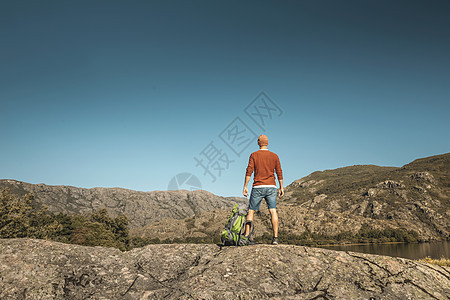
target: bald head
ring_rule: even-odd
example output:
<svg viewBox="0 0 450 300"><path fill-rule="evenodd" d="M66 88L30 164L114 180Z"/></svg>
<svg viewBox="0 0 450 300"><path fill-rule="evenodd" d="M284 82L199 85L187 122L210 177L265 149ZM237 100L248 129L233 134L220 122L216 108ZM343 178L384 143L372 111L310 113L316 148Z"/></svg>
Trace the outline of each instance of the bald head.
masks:
<svg viewBox="0 0 450 300"><path fill-rule="evenodd" d="M258 138L258 145L261 146L267 146L268 144L268 137L265 135L260 135Z"/></svg>

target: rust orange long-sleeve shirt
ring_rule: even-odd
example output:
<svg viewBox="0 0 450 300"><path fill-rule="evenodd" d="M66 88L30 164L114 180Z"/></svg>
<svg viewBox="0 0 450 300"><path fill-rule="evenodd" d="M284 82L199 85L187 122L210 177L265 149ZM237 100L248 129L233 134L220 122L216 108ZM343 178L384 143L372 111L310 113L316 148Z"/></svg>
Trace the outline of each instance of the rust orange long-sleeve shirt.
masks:
<svg viewBox="0 0 450 300"><path fill-rule="evenodd" d="M253 186L266 185L276 185L274 171L277 173L278 180L283 179L281 165L278 156L274 153L266 149L261 149L252 153L250 156L248 165L246 169L246 176L251 176L254 170L254 179Z"/></svg>

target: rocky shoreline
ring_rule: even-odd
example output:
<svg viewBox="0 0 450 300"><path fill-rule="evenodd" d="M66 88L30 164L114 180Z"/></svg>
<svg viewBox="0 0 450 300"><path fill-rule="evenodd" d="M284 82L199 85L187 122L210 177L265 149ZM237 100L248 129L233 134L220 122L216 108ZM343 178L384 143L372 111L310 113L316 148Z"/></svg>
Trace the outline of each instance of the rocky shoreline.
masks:
<svg viewBox="0 0 450 300"><path fill-rule="evenodd" d="M0 244L0 299L192 299L406 299L450 299L450 268L399 258L288 245L257 245L245 247L227 247L221 248L216 245L194 244L150 245L124 252L111 248L70 245L49 241L29 239L1 239Z"/></svg>

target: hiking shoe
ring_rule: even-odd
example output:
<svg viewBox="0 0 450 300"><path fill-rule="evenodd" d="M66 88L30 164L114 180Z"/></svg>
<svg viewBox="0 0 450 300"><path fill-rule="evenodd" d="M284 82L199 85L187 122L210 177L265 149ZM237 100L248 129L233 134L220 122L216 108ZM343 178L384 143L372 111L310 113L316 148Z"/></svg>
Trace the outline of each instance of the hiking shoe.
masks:
<svg viewBox="0 0 450 300"><path fill-rule="evenodd" d="M272 241L272 245L278 245L279 244L278 237L274 237Z"/></svg>

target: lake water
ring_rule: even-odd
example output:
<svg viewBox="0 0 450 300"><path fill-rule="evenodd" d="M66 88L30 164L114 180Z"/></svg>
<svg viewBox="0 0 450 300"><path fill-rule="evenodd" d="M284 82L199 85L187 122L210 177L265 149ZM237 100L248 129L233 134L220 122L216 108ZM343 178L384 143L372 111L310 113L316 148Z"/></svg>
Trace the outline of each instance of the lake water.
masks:
<svg viewBox="0 0 450 300"><path fill-rule="evenodd" d="M448 259L450 258L450 241L443 241L443 242L408 244L379 244L357 245L347 245L325 246L323 248L334 250L358 252L399 257L414 259L420 259L428 256L432 258L437 259L444 257Z"/></svg>

